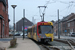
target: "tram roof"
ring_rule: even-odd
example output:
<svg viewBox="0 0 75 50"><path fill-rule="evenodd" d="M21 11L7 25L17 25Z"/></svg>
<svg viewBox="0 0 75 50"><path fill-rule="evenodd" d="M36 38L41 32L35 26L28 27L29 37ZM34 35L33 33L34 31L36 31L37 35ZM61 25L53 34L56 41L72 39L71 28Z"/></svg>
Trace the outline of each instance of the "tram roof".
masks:
<svg viewBox="0 0 75 50"><path fill-rule="evenodd" d="M53 22L39 22L36 24L41 23L51 23L52 26L53 24Z"/></svg>

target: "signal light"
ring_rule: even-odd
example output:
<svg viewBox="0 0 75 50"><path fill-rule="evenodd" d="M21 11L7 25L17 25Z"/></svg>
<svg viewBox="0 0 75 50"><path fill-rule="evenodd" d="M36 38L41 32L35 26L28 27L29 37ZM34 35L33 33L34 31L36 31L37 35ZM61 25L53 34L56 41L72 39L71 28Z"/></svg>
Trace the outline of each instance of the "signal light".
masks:
<svg viewBox="0 0 75 50"><path fill-rule="evenodd" d="M44 23L41 24L44 25Z"/></svg>

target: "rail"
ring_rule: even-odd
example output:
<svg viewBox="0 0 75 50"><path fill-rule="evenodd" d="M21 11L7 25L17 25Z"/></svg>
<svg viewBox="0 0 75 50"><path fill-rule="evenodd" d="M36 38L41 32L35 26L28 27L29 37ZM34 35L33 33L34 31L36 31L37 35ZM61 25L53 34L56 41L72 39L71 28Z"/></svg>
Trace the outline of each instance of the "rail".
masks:
<svg viewBox="0 0 75 50"><path fill-rule="evenodd" d="M71 47L71 50L75 50L75 46L74 48L75 44L75 39L65 39L61 40L59 39L55 39L53 40L57 41L67 44Z"/></svg>
<svg viewBox="0 0 75 50"><path fill-rule="evenodd" d="M72 50L75 50L73 44L72 46L71 41L66 39L66 40L70 46L71 46Z"/></svg>
<svg viewBox="0 0 75 50"><path fill-rule="evenodd" d="M42 46L48 49L49 50L61 50L59 48L52 46L42 44Z"/></svg>

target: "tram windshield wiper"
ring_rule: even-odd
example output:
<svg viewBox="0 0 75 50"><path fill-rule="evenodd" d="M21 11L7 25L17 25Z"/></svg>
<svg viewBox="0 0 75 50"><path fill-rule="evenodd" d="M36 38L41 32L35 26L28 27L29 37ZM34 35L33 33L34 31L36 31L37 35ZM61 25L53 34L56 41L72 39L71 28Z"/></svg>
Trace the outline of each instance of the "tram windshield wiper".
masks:
<svg viewBox="0 0 75 50"><path fill-rule="evenodd" d="M47 34L52 31L50 30L47 32Z"/></svg>

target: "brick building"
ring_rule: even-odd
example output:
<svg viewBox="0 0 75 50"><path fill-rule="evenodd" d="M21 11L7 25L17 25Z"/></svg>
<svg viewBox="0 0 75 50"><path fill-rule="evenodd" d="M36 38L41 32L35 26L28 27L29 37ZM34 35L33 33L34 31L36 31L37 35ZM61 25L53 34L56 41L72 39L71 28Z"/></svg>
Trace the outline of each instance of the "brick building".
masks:
<svg viewBox="0 0 75 50"><path fill-rule="evenodd" d="M58 21L54 22L54 34L57 35L58 35ZM61 24L62 26L61 20L59 20L59 33L61 33L61 29L62 31L61 27L62 28Z"/></svg>
<svg viewBox="0 0 75 50"><path fill-rule="evenodd" d="M75 14L72 13L72 16L69 17L67 22L67 26L68 32L75 32Z"/></svg>
<svg viewBox="0 0 75 50"><path fill-rule="evenodd" d="M72 32L75 32L75 25L74 27L75 23L75 14L73 13L71 13L71 14L65 17L64 16L62 20L60 20L59 25L59 31L61 35L67 35ZM58 33L58 21L54 23L55 27L54 25L54 30L56 31L54 31L57 35Z"/></svg>
<svg viewBox="0 0 75 50"><path fill-rule="evenodd" d="M56 20L54 23L54 35L57 35L58 32L56 31L58 31L57 26L58 28L58 24Z"/></svg>
<svg viewBox="0 0 75 50"><path fill-rule="evenodd" d="M16 31L19 32L17 31L22 32L23 30L23 18L16 23ZM24 21L25 25L24 25L27 29L28 26L32 26L34 24L26 18L24 18Z"/></svg>
<svg viewBox="0 0 75 50"><path fill-rule="evenodd" d="M9 33L9 23L8 10L8 0L0 0L0 35L1 39L3 37L8 37Z"/></svg>

